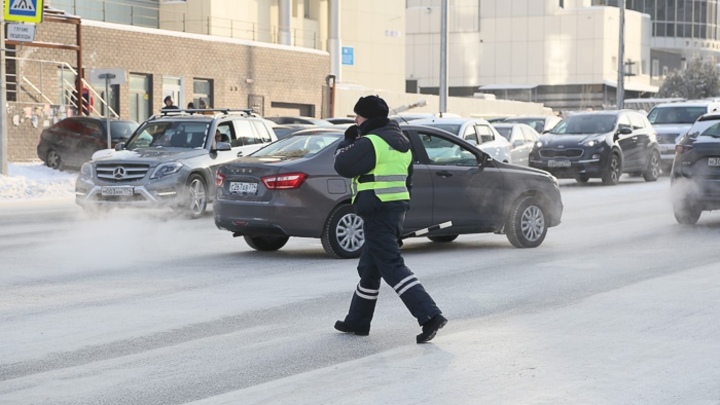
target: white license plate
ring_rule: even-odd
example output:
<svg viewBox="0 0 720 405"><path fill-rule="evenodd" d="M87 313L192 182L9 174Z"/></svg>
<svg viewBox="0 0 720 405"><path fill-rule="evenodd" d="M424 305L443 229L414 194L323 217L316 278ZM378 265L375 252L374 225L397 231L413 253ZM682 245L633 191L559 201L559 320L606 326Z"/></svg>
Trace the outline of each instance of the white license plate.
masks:
<svg viewBox="0 0 720 405"><path fill-rule="evenodd" d="M239 182L230 182L229 191L233 193L245 193L256 194L258 185L257 183Z"/></svg>
<svg viewBox="0 0 720 405"><path fill-rule="evenodd" d="M549 160L548 162L548 166L551 167L570 167L572 163L568 160Z"/></svg>
<svg viewBox="0 0 720 405"><path fill-rule="evenodd" d="M131 196L135 193L133 187L102 187L101 192L102 196Z"/></svg>
<svg viewBox="0 0 720 405"><path fill-rule="evenodd" d="M720 166L720 158L716 157L710 157L712 158L708 158L708 166L716 167Z"/></svg>

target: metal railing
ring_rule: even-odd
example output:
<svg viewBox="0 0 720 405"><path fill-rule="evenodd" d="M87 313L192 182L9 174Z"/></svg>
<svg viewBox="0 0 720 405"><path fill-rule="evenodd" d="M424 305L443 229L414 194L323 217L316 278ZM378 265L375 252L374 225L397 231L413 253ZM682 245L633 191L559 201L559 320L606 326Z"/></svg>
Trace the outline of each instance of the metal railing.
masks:
<svg viewBox="0 0 720 405"><path fill-rule="evenodd" d="M41 105L46 103L53 105L64 105L70 108L77 106L78 97L75 86L76 70L66 62L22 58L7 56L7 61L15 64L14 73L7 73L8 80L7 85L8 101L13 102ZM95 103L107 109L112 117L119 119L119 115L93 87L90 83L83 79L83 86L93 97ZM101 116L100 109L92 105L87 113L92 116Z"/></svg>

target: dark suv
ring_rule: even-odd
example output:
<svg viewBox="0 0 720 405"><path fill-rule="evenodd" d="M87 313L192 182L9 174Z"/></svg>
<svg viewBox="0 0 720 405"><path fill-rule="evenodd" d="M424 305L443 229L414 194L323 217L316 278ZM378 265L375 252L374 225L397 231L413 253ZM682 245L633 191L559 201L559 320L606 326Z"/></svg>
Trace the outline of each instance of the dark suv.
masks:
<svg viewBox="0 0 720 405"><path fill-rule="evenodd" d="M675 148L675 156L671 173L671 186L673 201L674 214L677 221L683 224L695 224L703 211L720 209L720 114L712 113L700 117L680 140Z"/></svg>
<svg viewBox="0 0 720 405"><path fill-rule="evenodd" d="M214 109L210 110L167 110L150 118L140 126L127 142L118 144L115 149L96 153L91 161L83 164L76 185L76 203L84 208L111 207L170 207L185 211L193 218L202 216L215 194L214 176L217 166L252 152L277 139L269 122L247 110Z"/></svg>
<svg viewBox="0 0 720 405"><path fill-rule="evenodd" d="M104 118L78 116L65 118L42 131L37 149L37 155L47 166L57 170L66 167L79 168L83 163L91 159L92 155L97 151L108 148L106 122ZM128 120L110 120L111 144L113 148L117 143L126 141L139 125L137 122Z"/></svg>
<svg viewBox="0 0 720 405"><path fill-rule="evenodd" d="M548 171L559 178L574 178L582 184L592 178L601 178L604 184L613 185L617 184L621 174L642 175L646 181L656 181L660 173L660 152L655 131L645 116L637 112L628 110L585 112L574 114L566 118L550 131L540 137L529 157L529 166Z"/></svg>

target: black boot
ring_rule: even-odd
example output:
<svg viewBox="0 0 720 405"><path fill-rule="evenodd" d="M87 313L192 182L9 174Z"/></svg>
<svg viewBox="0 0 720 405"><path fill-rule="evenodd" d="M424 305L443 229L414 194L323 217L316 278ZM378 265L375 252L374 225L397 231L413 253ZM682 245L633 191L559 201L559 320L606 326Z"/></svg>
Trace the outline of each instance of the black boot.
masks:
<svg viewBox="0 0 720 405"><path fill-rule="evenodd" d="M439 329L443 327L447 324L448 320L440 314L438 314L426 322L422 326L422 334L417 335L416 339L417 343L424 343L428 342L434 338Z"/></svg>
<svg viewBox="0 0 720 405"><path fill-rule="evenodd" d="M359 336L365 336L369 335L369 327L360 329L356 329L352 327L343 321L337 321L334 326L335 329L341 332L348 333L353 333Z"/></svg>

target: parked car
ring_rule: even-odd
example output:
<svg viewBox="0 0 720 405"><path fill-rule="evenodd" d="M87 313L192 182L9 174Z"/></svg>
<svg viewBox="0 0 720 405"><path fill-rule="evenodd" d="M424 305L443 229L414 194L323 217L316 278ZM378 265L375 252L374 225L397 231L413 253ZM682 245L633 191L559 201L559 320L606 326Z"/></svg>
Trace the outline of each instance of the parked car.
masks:
<svg viewBox="0 0 720 405"><path fill-rule="evenodd" d="M530 155L530 166L548 171L559 178L574 178L581 183L587 182L590 178L601 178L603 183L609 185L616 185L622 173L629 173L635 175L642 175L646 181L656 181L660 173L660 153L654 130L644 115L630 110L616 110L611 111L585 112L574 114L566 118L549 132L541 136Z"/></svg>
<svg viewBox="0 0 720 405"><path fill-rule="evenodd" d="M107 123L105 118L100 118L81 116L75 116L61 120L42 131L37 148L37 155L47 166L57 170L67 167L78 168L85 162L91 159L92 155L97 151L108 148L107 131ZM112 148L119 142L125 142L139 126L137 122L129 120L118 120L112 119L110 123L111 142Z"/></svg>
<svg viewBox="0 0 720 405"><path fill-rule="evenodd" d="M343 129L314 128L297 132L250 155L220 166L216 174L217 198L213 207L215 222L218 228L232 232L234 236L242 236L252 248L262 251L274 251L283 247L291 237L320 238L325 251L332 256L342 258L358 257L364 242L362 223L351 205L350 181L339 176L334 170L333 161L337 145L344 136ZM500 162L460 138L439 129L414 124L401 126L411 142L414 160L411 206L404 223L405 231L410 232L452 220L452 226L432 231L424 236L435 242L451 242L461 234L490 232L505 233L512 246L529 248L540 246L549 228L560 224L563 207L557 180L546 172Z"/></svg>
<svg viewBox="0 0 720 405"><path fill-rule="evenodd" d="M480 118L432 118L415 120L411 123L418 125L425 125L441 129L451 133L475 145L493 158L502 162L508 163L512 163L510 142L499 134L492 125L485 120Z"/></svg>
<svg viewBox="0 0 720 405"><path fill-rule="evenodd" d="M272 128L276 135L278 139L281 139L288 136L297 131L311 127L314 125L296 124L273 124Z"/></svg>
<svg viewBox="0 0 720 405"><path fill-rule="evenodd" d="M298 116L274 116L265 118L277 124L284 125L288 125L299 124L311 126L330 126L334 124L326 120L312 117Z"/></svg>
<svg viewBox="0 0 720 405"><path fill-rule="evenodd" d="M518 123L504 123L501 122L492 124L499 134L505 138L510 142L511 153L511 160L513 164L525 165L529 165L529 155L532 151L536 142L539 140L539 134L533 128L526 124Z"/></svg>
<svg viewBox="0 0 720 405"><path fill-rule="evenodd" d="M720 110L720 102L712 100L695 100L693 101L674 102L661 104L656 106L648 113L647 118L656 131L661 154L661 165L662 169L665 173L669 173L675 156L675 146L680 139L688 130L699 116Z"/></svg>
<svg viewBox="0 0 720 405"><path fill-rule="evenodd" d="M126 143L120 143L109 153L97 154L93 160L82 165L76 184L76 203L86 209L93 210L100 207L169 207L182 210L194 218L202 216L208 204L215 196L215 171L219 165L252 152L277 139L268 122L247 110L211 109L197 115L184 110L167 110L150 118L142 124ZM231 142L215 142L216 131Z"/></svg>
<svg viewBox="0 0 720 405"><path fill-rule="evenodd" d="M697 120L675 146L676 151L671 173L671 186L674 215L677 221L682 224L695 224L699 219L702 212L720 209L720 113L716 112L701 116Z"/></svg>
<svg viewBox="0 0 720 405"><path fill-rule="evenodd" d="M507 118L502 122L513 123L523 123L529 125L535 129L539 134L541 134L554 128L558 123L562 121L561 117L553 115L544 115L540 116L523 116L511 117Z"/></svg>

